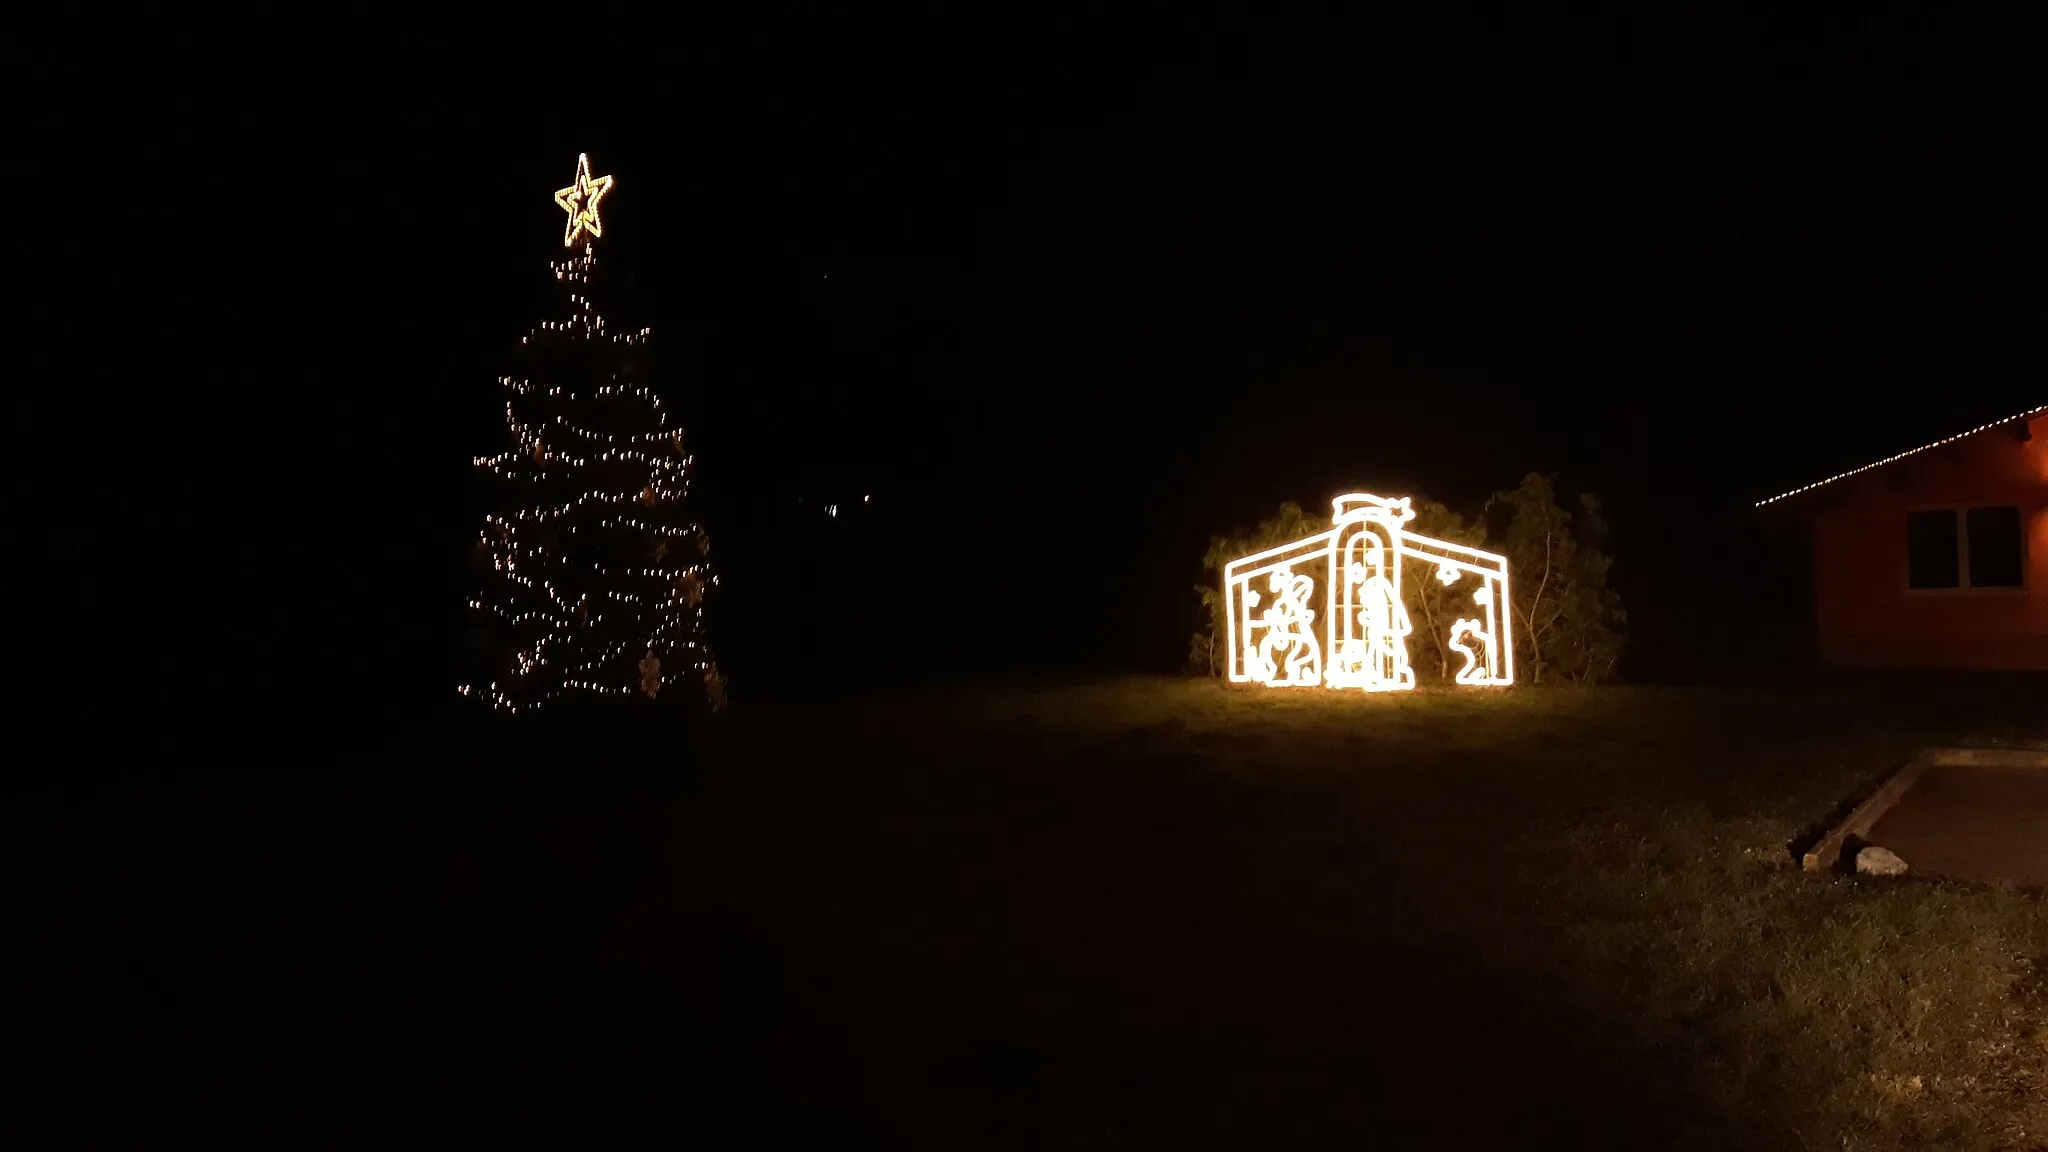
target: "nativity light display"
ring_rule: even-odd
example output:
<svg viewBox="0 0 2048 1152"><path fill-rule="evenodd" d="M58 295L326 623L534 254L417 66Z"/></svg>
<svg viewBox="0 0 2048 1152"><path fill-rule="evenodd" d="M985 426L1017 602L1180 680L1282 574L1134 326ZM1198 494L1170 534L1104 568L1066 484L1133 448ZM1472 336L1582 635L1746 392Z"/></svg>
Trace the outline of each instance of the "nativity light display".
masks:
<svg viewBox="0 0 2048 1152"><path fill-rule="evenodd" d="M568 240L582 242L570 256L551 265L567 318L540 322L514 348L516 373L501 377L508 448L473 460L490 505L474 547L482 587L472 599L471 676L457 691L511 712L570 696L649 696L686 679L700 682L714 709L722 700L722 682L704 636L704 599L717 580L708 563L709 541L688 500L693 459L659 397L645 382L642 360L650 329L611 333L592 300L602 289L595 249L598 199L611 188L611 177L588 178L588 156L580 156L577 184L556 194L555 202L570 212Z"/></svg>
<svg viewBox="0 0 2048 1152"><path fill-rule="evenodd" d="M1415 518L1409 500L1356 493L1335 497L1332 529L1228 562L1223 573L1229 681L1279 687L1355 688L1370 692L1410 690L1417 684L1407 653L1413 626L1404 602L1403 581L1411 575L1470 590L1466 611L1456 616L1445 639L1463 663L1453 675L1457 684L1505 686L1514 682L1506 557L1407 531L1405 524Z"/></svg>

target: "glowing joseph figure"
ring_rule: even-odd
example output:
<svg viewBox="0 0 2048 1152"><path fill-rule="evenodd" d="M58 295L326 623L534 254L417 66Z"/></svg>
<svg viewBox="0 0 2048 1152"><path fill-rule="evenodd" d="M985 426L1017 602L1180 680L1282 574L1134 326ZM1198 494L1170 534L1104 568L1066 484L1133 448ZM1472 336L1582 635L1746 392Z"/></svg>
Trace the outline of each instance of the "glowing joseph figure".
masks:
<svg viewBox="0 0 2048 1152"><path fill-rule="evenodd" d="M1380 691L1409 690L1417 684L1406 644L1414 629L1403 598L1403 566L1416 561L1434 566L1433 574L1445 587L1456 587L1467 575L1476 576L1468 610L1452 622L1446 641L1464 661L1453 677L1461 685L1507 685L1513 682L1511 631L1508 627L1508 570L1504 556L1407 532L1405 524L1415 517L1409 500L1358 493L1336 497L1331 530L1229 562L1224 573L1229 680L1279 687L1325 686ZM1323 639L1318 645L1313 625L1315 586L1321 584ZM1256 617L1252 610L1262 604L1261 586L1274 600ZM1324 652L1330 653L1328 668L1320 667Z"/></svg>
<svg viewBox="0 0 2048 1152"><path fill-rule="evenodd" d="M1365 550L1366 562L1347 564L1346 575L1349 583L1356 585L1360 604L1357 614L1362 633L1364 687L1369 691L1413 688L1414 673L1408 662L1405 637L1413 632L1409 616L1393 583L1388 579L1383 547L1374 542Z"/></svg>

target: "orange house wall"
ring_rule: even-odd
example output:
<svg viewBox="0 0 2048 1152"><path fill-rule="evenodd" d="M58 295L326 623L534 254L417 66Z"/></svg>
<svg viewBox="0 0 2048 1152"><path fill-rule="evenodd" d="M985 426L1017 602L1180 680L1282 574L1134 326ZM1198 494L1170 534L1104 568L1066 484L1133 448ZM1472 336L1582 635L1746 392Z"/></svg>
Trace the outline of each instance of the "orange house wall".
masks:
<svg viewBox="0 0 2048 1152"><path fill-rule="evenodd" d="M2032 439L2022 443L2008 431L1990 431L1815 490L1814 553L1820 657L1825 664L1850 667L1933 667L2048 670L2048 414L2029 421ZM2018 503L2026 541L2024 587L2016 590L1907 590L1906 516L1912 508Z"/></svg>

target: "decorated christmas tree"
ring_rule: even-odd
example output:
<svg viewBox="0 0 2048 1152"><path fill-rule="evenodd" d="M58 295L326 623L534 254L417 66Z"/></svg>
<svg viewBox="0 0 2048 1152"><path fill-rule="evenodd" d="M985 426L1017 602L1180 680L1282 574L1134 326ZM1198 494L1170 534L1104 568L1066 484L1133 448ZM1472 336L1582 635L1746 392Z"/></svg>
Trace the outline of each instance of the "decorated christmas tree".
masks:
<svg viewBox="0 0 2048 1152"><path fill-rule="evenodd" d="M692 460L682 435L643 376L648 330L613 332L592 302L602 291L595 243L602 234L600 203L615 185L612 176L591 177L587 156L579 156L575 184L556 193L555 202L568 213L564 259L551 265L564 307L562 319L544 321L519 341L511 373L501 378L510 448L474 461L490 494L474 557L483 585L471 601L473 671L460 692L516 712L572 696L652 697L683 684L702 691L713 710L722 705L722 682L704 636L704 598L716 581L709 568L709 538L693 515L689 492Z"/></svg>

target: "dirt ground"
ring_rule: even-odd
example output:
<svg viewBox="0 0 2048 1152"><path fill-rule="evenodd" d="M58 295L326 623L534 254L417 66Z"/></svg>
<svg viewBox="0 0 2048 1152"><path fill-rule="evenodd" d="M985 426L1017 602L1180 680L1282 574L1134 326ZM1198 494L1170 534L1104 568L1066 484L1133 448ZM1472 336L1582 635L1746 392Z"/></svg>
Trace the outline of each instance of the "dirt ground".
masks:
<svg viewBox="0 0 2048 1152"><path fill-rule="evenodd" d="M1986 882L2008 882L2048 887L2048 767L1942 765L1931 768L1873 827L1867 840L1896 852L1916 871Z"/></svg>
<svg viewBox="0 0 2048 1152"><path fill-rule="evenodd" d="M18 1032L3 1108L63 1136L17 1146L78 1146L91 1125L142 1121L156 1134L250 1132L252 1146L406 1143L747 1148L1223 1148L2028 1149L2048 1140L2048 903L2038 891L1803 872L1789 845L1924 747L2048 738L2048 681L2011 679L1395 694L1243 692L1207 680L1141 679L739 698L726 725L692 745L672 725L558 722L392 729L381 753L321 771L310 738L238 774L163 773L154 788L104 788L16 822L9 875L31 879L14 923L15 987L49 1025Z"/></svg>

